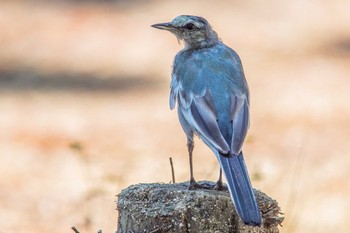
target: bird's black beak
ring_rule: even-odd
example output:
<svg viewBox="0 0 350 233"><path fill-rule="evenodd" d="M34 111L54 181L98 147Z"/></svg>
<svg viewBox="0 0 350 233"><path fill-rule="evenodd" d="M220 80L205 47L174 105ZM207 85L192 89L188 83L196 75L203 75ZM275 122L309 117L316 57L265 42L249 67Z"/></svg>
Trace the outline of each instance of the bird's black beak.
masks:
<svg viewBox="0 0 350 233"><path fill-rule="evenodd" d="M169 30L167 31L174 29L173 25L169 22L170 23L164 23L154 24L150 26L152 27L163 30Z"/></svg>

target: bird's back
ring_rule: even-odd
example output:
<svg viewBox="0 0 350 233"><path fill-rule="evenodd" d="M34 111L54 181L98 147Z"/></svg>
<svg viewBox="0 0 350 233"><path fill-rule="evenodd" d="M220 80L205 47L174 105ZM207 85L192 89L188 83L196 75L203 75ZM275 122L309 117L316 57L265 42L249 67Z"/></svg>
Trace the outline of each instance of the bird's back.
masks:
<svg viewBox="0 0 350 233"><path fill-rule="evenodd" d="M193 96L202 96L209 90L214 105L217 116L217 122L223 136L229 145L232 138L232 129L231 122L232 118L230 108L230 99L234 96L245 98L249 103L249 92L240 60L236 52L220 42L213 47L196 50L184 50L179 52L175 59L173 69L172 94L177 96L180 91L186 95L189 100Z"/></svg>

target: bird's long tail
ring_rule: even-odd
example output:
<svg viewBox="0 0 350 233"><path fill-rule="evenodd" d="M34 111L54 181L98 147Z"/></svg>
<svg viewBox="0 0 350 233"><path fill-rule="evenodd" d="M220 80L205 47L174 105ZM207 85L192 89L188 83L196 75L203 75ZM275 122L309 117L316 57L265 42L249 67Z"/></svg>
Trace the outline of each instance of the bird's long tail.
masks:
<svg viewBox="0 0 350 233"><path fill-rule="evenodd" d="M245 224L254 226L261 225L261 217L260 213L253 190L251 185L246 166L244 160L242 151L239 156L232 155L228 157L220 154L217 156L222 169L226 177L230 194L235 206L238 213Z"/></svg>

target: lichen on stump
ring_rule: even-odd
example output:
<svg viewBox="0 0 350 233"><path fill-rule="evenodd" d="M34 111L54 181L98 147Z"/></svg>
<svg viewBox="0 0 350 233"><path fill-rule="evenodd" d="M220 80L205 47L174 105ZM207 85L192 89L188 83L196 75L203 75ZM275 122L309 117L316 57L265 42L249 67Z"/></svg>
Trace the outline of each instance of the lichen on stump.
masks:
<svg viewBox="0 0 350 233"><path fill-rule="evenodd" d="M118 223L118 233L133 233L150 232L154 233L169 232L203 232L201 233L228 232L275 233L279 232L278 226L282 223L283 219L280 215L280 209L277 202L258 190L254 190L260 209L262 213L263 223L262 227L249 227L244 224L237 215L235 211L228 191L220 191L203 189L197 190L188 190L188 183L164 184L155 183L153 184L143 184L133 185L121 191L118 197L117 208L119 212ZM214 185L214 183L208 182L198 182L203 184Z"/></svg>

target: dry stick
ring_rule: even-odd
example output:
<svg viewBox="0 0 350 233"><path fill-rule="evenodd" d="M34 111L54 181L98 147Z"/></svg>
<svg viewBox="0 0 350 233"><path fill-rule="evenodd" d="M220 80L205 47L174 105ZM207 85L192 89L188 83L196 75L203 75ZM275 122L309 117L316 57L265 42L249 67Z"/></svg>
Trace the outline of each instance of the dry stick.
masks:
<svg viewBox="0 0 350 233"><path fill-rule="evenodd" d="M71 229L76 233L80 233L76 228L75 226L71 227ZM102 233L102 230L99 230L98 233Z"/></svg>
<svg viewBox="0 0 350 233"><path fill-rule="evenodd" d="M72 229L75 233L80 233L74 226L70 228Z"/></svg>
<svg viewBox="0 0 350 233"><path fill-rule="evenodd" d="M175 177L173 164L171 156L170 159L169 157L171 167L172 175L172 181L175 185Z"/></svg>

